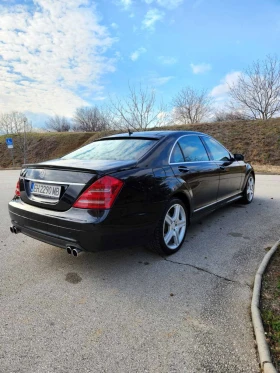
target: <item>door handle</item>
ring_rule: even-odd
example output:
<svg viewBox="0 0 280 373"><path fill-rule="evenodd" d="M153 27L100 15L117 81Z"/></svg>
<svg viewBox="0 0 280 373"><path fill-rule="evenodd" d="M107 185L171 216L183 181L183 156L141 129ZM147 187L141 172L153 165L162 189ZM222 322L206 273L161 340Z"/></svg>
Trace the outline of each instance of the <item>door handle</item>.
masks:
<svg viewBox="0 0 280 373"><path fill-rule="evenodd" d="M189 170L189 168L185 166L179 166L178 169L180 172L188 172Z"/></svg>

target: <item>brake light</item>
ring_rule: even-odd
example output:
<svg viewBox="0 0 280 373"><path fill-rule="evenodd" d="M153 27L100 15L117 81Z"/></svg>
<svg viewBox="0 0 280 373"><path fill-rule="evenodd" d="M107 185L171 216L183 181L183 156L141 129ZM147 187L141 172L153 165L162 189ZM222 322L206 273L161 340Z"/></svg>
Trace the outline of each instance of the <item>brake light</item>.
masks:
<svg viewBox="0 0 280 373"><path fill-rule="evenodd" d="M93 183L78 199L74 204L73 207L79 208L90 209L107 209L111 208L115 200L123 185L123 182L120 180L110 176L104 176L98 180Z"/></svg>
<svg viewBox="0 0 280 373"><path fill-rule="evenodd" d="M18 196L19 198L20 194L20 183L18 179L16 186L15 192L15 196Z"/></svg>

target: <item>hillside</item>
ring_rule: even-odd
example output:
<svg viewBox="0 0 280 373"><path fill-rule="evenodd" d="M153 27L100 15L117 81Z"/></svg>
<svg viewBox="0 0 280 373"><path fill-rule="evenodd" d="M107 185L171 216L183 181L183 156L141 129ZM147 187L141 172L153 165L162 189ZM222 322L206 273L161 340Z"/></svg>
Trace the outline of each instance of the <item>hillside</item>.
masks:
<svg viewBox="0 0 280 373"><path fill-rule="evenodd" d="M245 155L246 160L250 161L254 164L265 165L280 166L280 118L276 118L268 121L245 121L218 123L207 123L195 125L165 127L161 129L180 130L194 130L204 132L209 134L216 138L234 153L241 153ZM34 133L30 134L29 143L28 162L37 162L60 157L83 145L88 143L99 137L114 133L112 130L107 132L91 133ZM1 135L0 138L0 168L12 167L11 151L6 147L5 140L6 136ZM18 140L16 136L13 136L15 145L14 154L16 166L20 166L23 161L22 156L18 148Z"/></svg>

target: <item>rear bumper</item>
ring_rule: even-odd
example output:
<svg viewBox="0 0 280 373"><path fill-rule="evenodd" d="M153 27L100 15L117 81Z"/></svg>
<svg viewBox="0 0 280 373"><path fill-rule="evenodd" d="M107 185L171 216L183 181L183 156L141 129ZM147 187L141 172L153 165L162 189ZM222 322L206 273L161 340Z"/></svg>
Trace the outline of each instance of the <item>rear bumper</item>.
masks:
<svg viewBox="0 0 280 373"><path fill-rule="evenodd" d="M143 215L139 216L138 215L126 217L120 217L118 213L107 210L99 213L95 211L91 210L78 209L72 208L64 212L53 211L36 207L26 204L19 199L14 199L9 204L9 212L11 219L11 224L17 228L22 233L38 240L58 247L65 248L68 246L76 247L86 251L98 251L143 244L151 238L155 228L155 224L147 223L147 219ZM129 221L129 225L125 223Z"/></svg>

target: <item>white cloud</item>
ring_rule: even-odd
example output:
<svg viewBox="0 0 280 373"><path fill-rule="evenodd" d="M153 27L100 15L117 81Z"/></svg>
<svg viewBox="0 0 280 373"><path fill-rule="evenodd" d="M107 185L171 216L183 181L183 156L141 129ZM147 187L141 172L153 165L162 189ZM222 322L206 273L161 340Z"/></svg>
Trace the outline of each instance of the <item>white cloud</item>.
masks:
<svg viewBox="0 0 280 373"><path fill-rule="evenodd" d="M117 23L113 22L112 24L111 22L111 27L114 29L118 29L118 27L119 27Z"/></svg>
<svg viewBox="0 0 280 373"><path fill-rule="evenodd" d="M122 60L123 59L122 55L120 51L116 51L114 55L117 61L118 60Z"/></svg>
<svg viewBox="0 0 280 373"><path fill-rule="evenodd" d="M123 9L127 10L131 7L132 3L132 0L118 0L118 4L122 7L123 7Z"/></svg>
<svg viewBox="0 0 280 373"><path fill-rule="evenodd" d="M159 56L158 58L161 63L165 65L172 65L176 63L177 63L177 59L173 57L167 56Z"/></svg>
<svg viewBox="0 0 280 373"><path fill-rule="evenodd" d="M176 8L183 3L184 0L144 0L147 4L151 4L154 3L167 9L174 9Z"/></svg>
<svg viewBox="0 0 280 373"><path fill-rule="evenodd" d="M0 107L5 109L5 111L16 110L50 114L55 113L68 116L72 114L76 107L87 103L84 97L89 97L93 99L102 95L102 86L99 81L103 74L114 71L113 61L103 55L111 46L114 41L108 34L107 29L99 23L95 8L89 0L33 0L33 4L27 6L9 5L0 7L0 42L2 42L0 52Z"/></svg>
<svg viewBox="0 0 280 373"><path fill-rule="evenodd" d="M147 52L146 48L142 47L140 47L140 48L133 52L130 56L131 60L134 61L138 60L138 59L140 56L141 55Z"/></svg>
<svg viewBox="0 0 280 373"><path fill-rule="evenodd" d="M153 31L155 26L155 23L162 20L165 14L165 13L155 8L154 9L150 9L146 14L143 21L142 22L142 28L145 28L150 30Z"/></svg>
<svg viewBox="0 0 280 373"><path fill-rule="evenodd" d="M200 64L196 64L198 65L192 64L190 64L192 71L195 74L200 74L210 71L212 68L210 64L202 63Z"/></svg>
<svg viewBox="0 0 280 373"><path fill-rule="evenodd" d="M236 71L234 72L228 73L221 81L219 85L216 86L211 90L210 95L217 98L218 99L223 99L229 91L229 85L230 85L237 82L241 73L242 72Z"/></svg>
<svg viewBox="0 0 280 373"><path fill-rule="evenodd" d="M148 80L150 85L155 87L156 86L161 86L167 83L172 79L175 77L173 76L164 76L162 77L154 75L155 76L151 76Z"/></svg>

